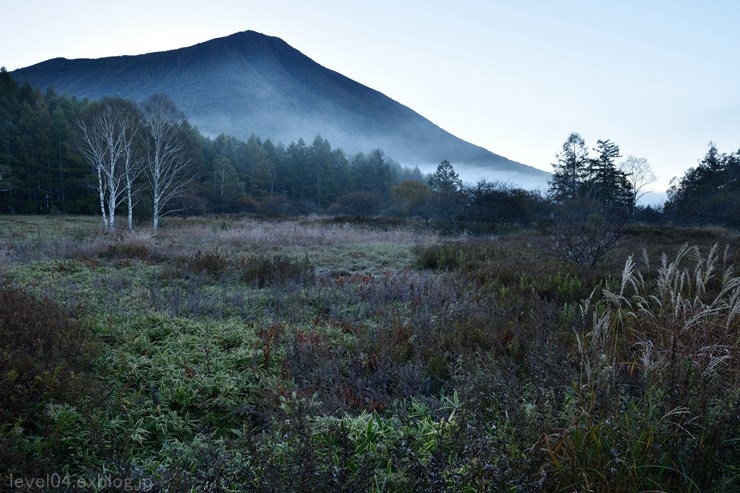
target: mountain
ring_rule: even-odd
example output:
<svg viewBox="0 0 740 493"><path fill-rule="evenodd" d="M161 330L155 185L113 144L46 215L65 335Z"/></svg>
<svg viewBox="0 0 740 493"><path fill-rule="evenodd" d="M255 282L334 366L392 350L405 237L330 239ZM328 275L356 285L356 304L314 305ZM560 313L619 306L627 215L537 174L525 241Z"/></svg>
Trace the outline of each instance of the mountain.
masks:
<svg viewBox="0 0 740 493"><path fill-rule="evenodd" d="M190 121L206 134L215 135L225 133L244 139L252 133L288 143L301 137L309 140L319 133L333 144L350 152L365 151L379 147L405 165L436 165L444 159L450 160L464 177L484 176L520 184L541 185L550 177L548 173L510 160L457 138L407 107L376 91L322 66L278 38L247 31L180 49L143 55L71 60L58 57L11 73L16 79L43 88L53 86L57 91L92 99L110 95L142 100L154 93L166 93L184 111Z"/></svg>

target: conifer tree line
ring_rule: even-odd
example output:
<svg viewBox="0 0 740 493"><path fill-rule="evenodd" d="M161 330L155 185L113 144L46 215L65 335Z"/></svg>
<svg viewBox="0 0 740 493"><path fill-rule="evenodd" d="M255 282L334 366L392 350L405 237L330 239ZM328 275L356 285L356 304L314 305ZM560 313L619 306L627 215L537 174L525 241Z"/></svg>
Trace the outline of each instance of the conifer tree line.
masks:
<svg viewBox="0 0 740 493"><path fill-rule="evenodd" d="M717 224L740 229L740 150L730 153L721 153L714 143L710 143L707 153L697 166L689 169L681 179L674 178L668 191L668 200L665 205L665 214L680 223L697 224Z"/></svg>
<svg viewBox="0 0 740 493"><path fill-rule="evenodd" d="M553 178L550 184L550 192L553 199L558 202L573 200L593 201L610 208L633 211L636 199L635 187L628 179L628 172L619 168L617 160L622 157L618 145L608 140L599 140L593 150L595 154L590 153L583 138L577 133L572 133L565 142L554 166Z"/></svg>
<svg viewBox="0 0 740 493"><path fill-rule="evenodd" d="M450 231L488 232L501 227L527 227L550 221L572 206L625 220L670 221L681 224L719 224L738 228L737 201L740 190L740 153L721 154L712 143L706 157L672 185L664 210L636 205L654 178L646 160L633 156L622 156L617 143L600 139L592 149L577 132L569 135L556 157L549 189L546 193L528 191L501 182L482 180L474 184L463 184L450 161L442 160L435 172L425 176L419 169L402 166L380 149L350 155L319 135L309 142L300 139L287 145L253 135L244 140L224 134L211 139L198 131L165 95L155 95L140 103L118 98L90 101L33 88L28 83L18 84L4 69L0 70L0 213L31 214L100 214L105 228L131 227L136 220L158 228L159 218L166 214L259 213L278 215L333 213L357 216L390 215L422 218Z"/></svg>
<svg viewBox="0 0 740 493"><path fill-rule="evenodd" d="M334 210L349 213L376 214L388 209L392 187L404 181L423 183L426 179L419 170L402 166L379 149L350 156L319 135L309 144L301 139L286 145L252 135L245 141L226 135L210 139L191 126L171 100L163 95L155 95L138 104L121 98L104 98L96 102L57 94L53 88L43 92L26 84L20 85L3 69L0 78L0 213L36 213L101 214L105 228L113 229L121 224L115 215L125 212L128 226L136 219L151 218L155 229L160 216L173 212L199 214L211 212L263 212L277 214L299 214Z"/></svg>

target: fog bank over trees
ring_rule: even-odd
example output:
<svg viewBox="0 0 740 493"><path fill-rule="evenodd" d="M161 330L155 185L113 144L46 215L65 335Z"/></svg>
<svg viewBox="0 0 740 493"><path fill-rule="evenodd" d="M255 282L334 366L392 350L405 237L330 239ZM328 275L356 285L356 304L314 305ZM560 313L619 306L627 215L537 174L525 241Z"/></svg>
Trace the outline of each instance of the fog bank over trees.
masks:
<svg viewBox="0 0 740 493"><path fill-rule="evenodd" d="M141 101L156 93L166 93L188 117L190 124L212 139L223 133L245 140L252 134L288 144L302 138L309 142L318 134L350 155L380 147L396 160L411 167L431 164L429 172L444 159L450 159L460 170L469 166L488 170L469 181L484 176L509 181L508 173L512 172L543 181L549 178L546 172L512 160L458 138L410 108L375 90L321 65L280 39L251 31L246 31L171 51L133 56L83 60L53 59L12 72L19 82L29 81L35 87L54 87L59 91L82 98L96 99L113 95ZM511 179L518 186L525 184Z"/></svg>
<svg viewBox="0 0 740 493"><path fill-rule="evenodd" d="M388 216L414 218L448 232L487 233L534 227L544 228L596 218L618 226L632 221L671 222L679 224L715 224L736 227L739 153L721 153L713 144L699 166L673 183L665 209L640 204L653 179L648 162L636 156L623 156L620 147L606 138L589 147L578 133L569 135L555 159L552 179L532 190L504 181L473 175L442 154L437 164L422 168L405 166L380 147L350 154L320 135L285 143L252 134L245 141L225 134L210 139L193 127L167 95L152 96L140 103L120 98L92 102L58 94L52 87L43 92L27 83L20 85L4 70L0 74L0 116L5 124L0 127L0 212L31 214L101 214L105 229L117 229L116 212L127 214L127 227L144 220L156 229L161 216L173 213L185 215L219 213L290 215L315 213L358 216Z"/></svg>

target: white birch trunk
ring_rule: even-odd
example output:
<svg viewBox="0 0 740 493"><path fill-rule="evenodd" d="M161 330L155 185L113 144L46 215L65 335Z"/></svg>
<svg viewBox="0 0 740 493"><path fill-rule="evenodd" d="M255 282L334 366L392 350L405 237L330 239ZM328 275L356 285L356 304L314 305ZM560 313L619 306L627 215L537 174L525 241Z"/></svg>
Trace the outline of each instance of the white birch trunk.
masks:
<svg viewBox="0 0 740 493"><path fill-rule="evenodd" d="M159 152L155 153L156 158L155 160L157 164L154 166L153 175L153 229L155 232L158 230L160 210L162 205L161 200L160 168L159 163Z"/></svg>
<svg viewBox="0 0 740 493"><path fill-rule="evenodd" d="M158 229L159 221L160 199L158 194L154 194L153 217L153 231L157 231Z"/></svg>
<svg viewBox="0 0 740 493"><path fill-rule="evenodd" d="M116 194L114 193L116 189L114 177L111 173L111 175L108 180L108 209L109 221L108 225L110 231L115 231L115 220L116 198ZM112 174L115 170L115 167L111 172Z"/></svg>
<svg viewBox="0 0 740 493"><path fill-rule="evenodd" d="M128 219L128 229L133 231L133 213L132 190L132 184L130 178L127 178L127 197Z"/></svg>
<svg viewBox="0 0 740 493"><path fill-rule="evenodd" d="M109 230L109 225L105 205L105 191L102 176L102 171L99 166L97 169L98 186L100 205L101 213L103 220L105 230Z"/></svg>

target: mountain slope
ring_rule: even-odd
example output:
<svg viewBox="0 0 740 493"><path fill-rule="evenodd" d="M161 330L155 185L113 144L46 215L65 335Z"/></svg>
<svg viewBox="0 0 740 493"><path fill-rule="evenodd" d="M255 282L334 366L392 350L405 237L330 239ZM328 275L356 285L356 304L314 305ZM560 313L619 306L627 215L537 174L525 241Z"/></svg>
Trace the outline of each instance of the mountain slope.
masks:
<svg viewBox="0 0 740 493"><path fill-rule="evenodd" d="M407 165L435 164L447 158L457 167L477 168L491 177L510 179L514 182L547 180L547 173L509 160L455 137L408 108L378 92L318 64L278 38L247 31L177 50L133 56L70 60L58 57L11 73L20 82L28 81L38 87L54 86L58 91L93 99L111 94L141 100L156 92L168 93L193 123L208 134L228 133L244 139L251 133L287 142L303 137L309 140L319 132L334 145L349 151L365 151L378 146Z"/></svg>

